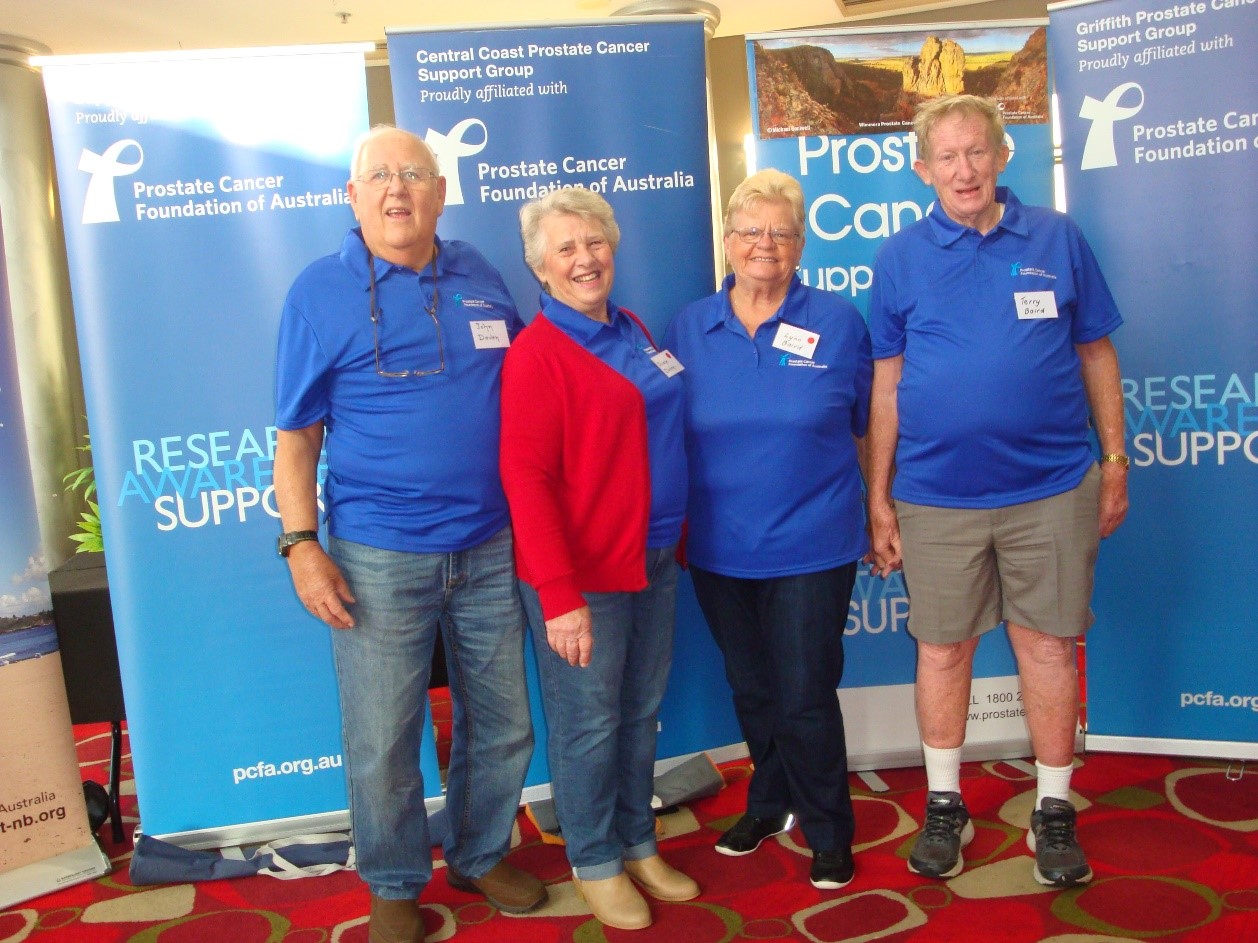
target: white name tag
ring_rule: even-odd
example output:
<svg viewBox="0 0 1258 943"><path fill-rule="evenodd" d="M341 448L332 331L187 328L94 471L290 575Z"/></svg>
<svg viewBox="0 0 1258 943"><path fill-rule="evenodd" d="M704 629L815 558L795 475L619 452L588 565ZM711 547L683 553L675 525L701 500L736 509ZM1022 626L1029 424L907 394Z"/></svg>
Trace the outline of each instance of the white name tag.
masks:
<svg viewBox="0 0 1258 943"><path fill-rule="evenodd" d="M671 377L683 371L684 367L676 357L668 350L662 350L653 354L651 357L652 362L657 366L666 377Z"/></svg>
<svg viewBox="0 0 1258 943"><path fill-rule="evenodd" d="M1051 291L1035 291L1031 292L1015 292L1014 296L1018 319L1054 319L1058 317L1058 313L1055 301L1055 294Z"/></svg>
<svg viewBox="0 0 1258 943"><path fill-rule="evenodd" d="M510 343L505 321L501 320L474 320L469 322L475 347L481 349L508 348Z"/></svg>
<svg viewBox="0 0 1258 943"><path fill-rule="evenodd" d="M812 359L821 335L782 322L779 327L773 342L772 346L792 354Z"/></svg>

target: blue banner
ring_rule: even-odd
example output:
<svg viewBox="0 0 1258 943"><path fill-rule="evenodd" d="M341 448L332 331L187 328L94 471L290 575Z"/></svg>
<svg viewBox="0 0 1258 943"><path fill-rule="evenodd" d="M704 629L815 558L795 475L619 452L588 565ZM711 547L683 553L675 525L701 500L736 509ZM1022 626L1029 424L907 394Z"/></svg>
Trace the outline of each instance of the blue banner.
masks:
<svg viewBox="0 0 1258 943"><path fill-rule="evenodd" d="M704 36L700 17L630 20L553 26L390 32L388 43L398 124L423 136L436 153L449 190L439 233L473 243L500 269L526 321L538 310L539 285L524 263L517 216L521 205L559 187L586 187L603 195L612 206L622 233L612 299L639 315L658 338L682 306L715 290ZM740 741L717 651L700 615L687 579L682 579L672 679L661 713L659 756L671 757ZM544 720L537 701L535 668L529 655L538 748L528 781L531 786L548 780Z"/></svg>
<svg viewBox="0 0 1258 943"><path fill-rule="evenodd" d="M918 102L947 93L967 92L993 98L1003 110L1011 158L1000 179L1027 204L1052 205L1051 157L1045 28L1042 20L963 25L841 29L748 36L747 48L756 166L780 169L800 180L805 197L806 234L799 275L805 284L841 294L866 315L875 253L888 237L923 218L933 205L934 193L912 170L919 151L911 120ZM846 628L846 655L841 697L847 713L847 740L855 765L872 766L921 761L912 704L916 649L907 631L909 601L901 573L880 580L860 565ZM1014 752L1027 741L1015 664L1003 629L985 636L976 653L967 744L999 743L998 752Z"/></svg>
<svg viewBox="0 0 1258 943"><path fill-rule="evenodd" d="M300 818L346 808L336 691L327 628L301 609L274 544L279 528L272 481L274 352L281 305L294 276L315 258L336 251L352 219L345 192L352 142L368 124L362 54L345 51L266 56L245 51L223 56L188 54L131 61L53 63L44 68L56 156L119 653L143 827L149 835L177 835L292 819L284 831L301 830ZM434 753L429 780L439 786Z"/></svg>
<svg viewBox="0 0 1258 943"><path fill-rule="evenodd" d="M715 289L703 20L696 17L680 22L613 21L596 24L389 33L388 40L397 122L422 136L435 151L449 186L440 234L471 241L500 269L526 321L538 310L539 285L523 261L518 216L521 205L556 188L579 186L601 193L613 207L623 238L616 257L615 302L635 312L659 336L677 310Z"/></svg>
<svg viewBox="0 0 1258 943"><path fill-rule="evenodd" d="M1051 36L1069 209L1093 245L1127 323L1114 337L1122 367L1131 499L1129 519L1102 549L1095 602L1098 624L1088 638L1088 742L1100 748L1258 758L1258 687L1253 666L1258 520L1258 324L1254 317L1258 203L1258 17L1252 4L1230 0L1156 5L1130 0L1055 5L1051 10Z"/></svg>

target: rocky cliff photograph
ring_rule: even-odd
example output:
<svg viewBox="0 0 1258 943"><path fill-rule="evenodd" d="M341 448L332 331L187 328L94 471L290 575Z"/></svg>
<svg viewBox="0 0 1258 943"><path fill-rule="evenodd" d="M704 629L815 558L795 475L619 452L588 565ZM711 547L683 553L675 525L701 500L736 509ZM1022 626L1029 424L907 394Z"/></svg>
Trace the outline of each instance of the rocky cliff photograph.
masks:
<svg viewBox="0 0 1258 943"><path fill-rule="evenodd" d="M967 93L993 98L1002 108L1007 124L1034 124L1048 121L1046 30L1041 26L970 29L940 29L886 33L830 33L753 41L760 138L792 137L819 134L862 134L909 130L915 107L922 101L944 94Z"/></svg>

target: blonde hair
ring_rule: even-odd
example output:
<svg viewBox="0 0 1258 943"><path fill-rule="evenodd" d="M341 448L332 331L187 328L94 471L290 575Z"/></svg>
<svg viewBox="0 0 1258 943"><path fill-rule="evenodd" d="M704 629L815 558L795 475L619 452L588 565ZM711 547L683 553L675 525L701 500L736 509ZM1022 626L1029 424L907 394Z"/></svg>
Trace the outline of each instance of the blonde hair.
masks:
<svg viewBox="0 0 1258 943"><path fill-rule="evenodd" d="M735 189L729 198L724 221L724 232L727 236L733 231L732 222L735 215L748 210L755 204L761 202L782 202L790 206L795 224L802 234L804 227L804 197L802 188L795 178L777 169L765 169L746 178Z"/></svg>
<svg viewBox="0 0 1258 943"><path fill-rule="evenodd" d="M989 99L967 94L957 94L938 97L919 104L914 117L913 128L917 138L917 147L920 157L924 160L929 157L929 136L935 125L942 119L953 114L964 116L974 115L983 119L988 129L988 138L993 147L999 149L1004 143L1004 124L1002 111Z"/></svg>

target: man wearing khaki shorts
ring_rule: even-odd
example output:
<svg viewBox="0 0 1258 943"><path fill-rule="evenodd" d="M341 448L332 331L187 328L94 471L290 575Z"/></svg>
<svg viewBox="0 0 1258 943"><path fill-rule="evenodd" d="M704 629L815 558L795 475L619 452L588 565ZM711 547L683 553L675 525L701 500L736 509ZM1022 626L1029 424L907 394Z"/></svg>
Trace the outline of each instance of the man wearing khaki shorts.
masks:
<svg viewBox="0 0 1258 943"><path fill-rule="evenodd" d="M1035 853L1034 876L1043 884L1069 888L1093 876L1077 838L1069 789L1079 702L1075 641L1093 622L1089 606L1099 540L1117 529L1128 509L1119 366L1109 335L1122 321L1090 248L1073 222L1052 210L1026 206L996 180L1009 158L999 109L985 99L963 95L937 98L920 106L914 123L920 155L913 168L938 196L930 215L887 240L877 256L869 317L875 367L869 435L869 511L875 572L885 575L902 564L911 601L908 629L917 641L916 710L929 785L925 823L909 857L909 870L929 876L951 878L963 869L962 849L975 833L958 784L975 650L981 634L1005 621L1017 664L1037 772L1037 796L1027 841ZM1089 415L1103 454L1099 466L1089 441Z"/></svg>

